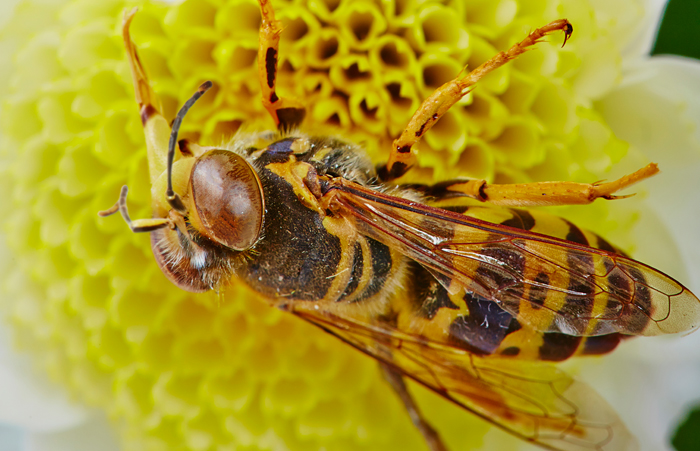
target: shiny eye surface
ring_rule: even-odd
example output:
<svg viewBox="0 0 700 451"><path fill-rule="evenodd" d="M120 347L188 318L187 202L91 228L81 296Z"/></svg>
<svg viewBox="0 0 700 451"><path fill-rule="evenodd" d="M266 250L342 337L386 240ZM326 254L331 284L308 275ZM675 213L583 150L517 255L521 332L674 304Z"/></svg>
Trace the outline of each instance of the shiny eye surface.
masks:
<svg viewBox="0 0 700 451"><path fill-rule="evenodd" d="M195 164L191 173L190 180L193 202L202 225L201 233L213 240L229 248L240 251L250 248L259 237L264 215L264 201L260 182L253 168L240 156L224 149L214 149L202 155Z"/></svg>

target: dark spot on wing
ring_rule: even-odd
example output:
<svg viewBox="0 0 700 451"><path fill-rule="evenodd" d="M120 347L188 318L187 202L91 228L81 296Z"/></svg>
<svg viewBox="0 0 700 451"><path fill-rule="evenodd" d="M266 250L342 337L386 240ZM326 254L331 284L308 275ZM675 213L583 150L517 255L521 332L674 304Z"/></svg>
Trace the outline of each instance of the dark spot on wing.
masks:
<svg viewBox="0 0 700 451"><path fill-rule="evenodd" d="M544 306L549 289L543 286L531 285L529 291L529 300L533 308L538 309L542 308ZM545 273L539 273L535 279L536 283L544 285L549 285L549 275Z"/></svg>

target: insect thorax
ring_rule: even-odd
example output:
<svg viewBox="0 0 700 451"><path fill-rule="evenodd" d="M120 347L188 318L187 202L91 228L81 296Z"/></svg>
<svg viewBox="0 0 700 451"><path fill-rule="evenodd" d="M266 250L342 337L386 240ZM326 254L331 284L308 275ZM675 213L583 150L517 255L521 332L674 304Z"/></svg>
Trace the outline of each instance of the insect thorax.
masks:
<svg viewBox="0 0 700 451"><path fill-rule="evenodd" d="M234 149L246 156L255 169L261 182L265 201L265 219L260 239L235 268L236 275L261 294L276 301L324 301L344 305L385 298L384 293L393 292L406 258L385 245L355 232L344 219L329 217L314 204L322 195L319 181L327 177L340 177L368 186L376 186L376 172L371 162L358 146L333 138L318 138L301 136L284 138L261 148Z"/></svg>

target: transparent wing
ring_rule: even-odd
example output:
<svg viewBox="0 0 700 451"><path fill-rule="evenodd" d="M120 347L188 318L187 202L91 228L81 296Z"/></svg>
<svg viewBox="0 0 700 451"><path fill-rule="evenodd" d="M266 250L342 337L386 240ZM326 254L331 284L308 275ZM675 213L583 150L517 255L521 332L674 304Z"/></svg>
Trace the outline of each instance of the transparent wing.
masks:
<svg viewBox="0 0 700 451"><path fill-rule="evenodd" d="M646 265L621 255L530 232L490 223L371 190L346 180L334 179L331 207L353 222L360 232L399 250L431 271L450 292L462 289L496 302L520 321L541 332L557 332L577 336L591 336L618 333L637 335L655 335L693 331L700 323L700 301L688 290L672 278Z"/></svg>
<svg viewBox="0 0 700 451"><path fill-rule="evenodd" d="M369 355L389 365L458 405L518 437L548 449L564 451L604 450L637 450L636 441L608 404L586 385L576 381L550 364L495 357L479 357L459 349L427 341L422 338L406 334L396 329L389 318L371 324L345 316L339 316L311 306L295 305L292 309L293 313L316 325Z"/></svg>

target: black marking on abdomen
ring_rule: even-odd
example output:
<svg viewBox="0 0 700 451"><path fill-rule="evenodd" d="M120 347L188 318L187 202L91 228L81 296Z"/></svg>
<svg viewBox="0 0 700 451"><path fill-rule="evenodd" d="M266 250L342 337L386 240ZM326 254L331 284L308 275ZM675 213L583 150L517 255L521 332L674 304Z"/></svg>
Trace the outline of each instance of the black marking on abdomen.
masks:
<svg viewBox="0 0 700 451"><path fill-rule="evenodd" d="M481 249L480 254L490 257L500 263L487 264L482 262L477 269L477 274L483 277L483 280L490 281L487 287L490 290L494 291L494 295L502 300L511 299L521 299L524 287L519 278L524 271L526 263L525 257L520 253L497 247L485 247ZM519 303L513 302L508 305L511 311L514 315L518 315Z"/></svg>
<svg viewBox="0 0 700 451"><path fill-rule="evenodd" d="M490 257L499 262L498 264L491 264L481 263L477 271L477 273L495 282L499 290L505 289L514 284L515 280L511 274L519 275L523 273L526 263L525 257L520 253L497 247L485 247L481 249L480 254Z"/></svg>
<svg viewBox="0 0 700 451"><path fill-rule="evenodd" d="M562 361L572 356L576 351L582 339L580 336L573 336L557 332L543 333L543 344L540 346L539 351L540 359L548 361Z"/></svg>
<svg viewBox="0 0 700 451"><path fill-rule="evenodd" d="M615 248L607 241L601 237L597 235L596 234L597 242L597 247L602 250L613 253L617 254L624 255L621 251Z"/></svg>
<svg viewBox="0 0 700 451"><path fill-rule="evenodd" d="M354 253L350 279L343 293L337 301L343 301L353 294L358 287L362 277L364 268L364 259L361 245L359 243L355 243L354 248Z"/></svg>
<svg viewBox="0 0 700 451"><path fill-rule="evenodd" d="M520 329L520 325L514 317L494 302L468 292L464 297L469 313L454 320L449 329L449 338L452 343L475 354L486 355L494 353L508 334Z"/></svg>
<svg viewBox="0 0 700 451"><path fill-rule="evenodd" d="M514 209L508 209L513 216L509 219L500 223L503 225L508 226L524 230L530 230L534 227L536 222L532 215L526 210Z"/></svg>
<svg viewBox="0 0 700 451"><path fill-rule="evenodd" d="M587 337L584 343L581 353L583 355L599 355L608 353L614 350L620 342L623 337L624 336L618 333L614 333L612 334L602 335Z"/></svg>
<svg viewBox="0 0 700 451"><path fill-rule="evenodd" d="M435 277L423 267L415 261L410 261L408 271L408 275L411 288L408 292L419 316L427 319L432 320L441 308L456 309L460 308L450 300L449 295L445 289Z"/></svg>
<svg viewBox="0 0 700 451"><path fill-rule="evenodd" d="M392 264L391 252L389 247L377 241L370 238L366 238L369 249L369 257L371 260L371 266L372 270L371 279L364 289L353 302L359 302L369 298L377 294L384 286L391 272Z"/></svg>
<svg viewBox="0 0 700 451"><path fill-rule="evenodd" d="M566 240L574 242L588 247L589 243L583 232L575 225L567 220L563 220L569 228L569 230L565 238Z"/></svg>

